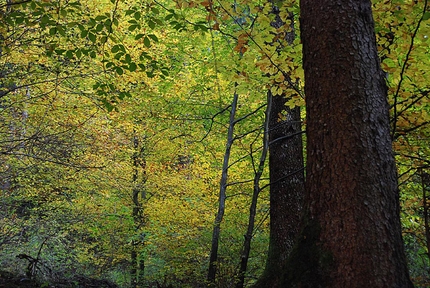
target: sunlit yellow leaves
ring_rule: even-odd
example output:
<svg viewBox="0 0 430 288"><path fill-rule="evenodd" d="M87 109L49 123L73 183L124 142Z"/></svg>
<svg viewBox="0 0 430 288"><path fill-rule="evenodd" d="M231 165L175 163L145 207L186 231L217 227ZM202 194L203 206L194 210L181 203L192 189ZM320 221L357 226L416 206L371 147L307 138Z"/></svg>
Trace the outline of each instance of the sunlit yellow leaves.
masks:
<svg viewBox="0 0 430 288"><path fill-rule="evenodd" d="M278 86L273 86L273 88L272 86L270 90L272 94L272 95L276 96L278 95L282 95L283 91L282 88L281 88Z"/></svg>
<svg viewBox="0 0 430 288"><path fill-rule="evenodd" d="M13 28L0 24L0 34L4 40L0 67L15 67L8 81L22 86L1 99L13 102L19 115L24 110L29 114L25 121L15 124L16 129L44 140L42 148L32 145L25 152L37 157L50 156L42 166L36 159L14 158L0 160L25 172L30 166L39 168L17 178L24 189L15 192L19 197L39 200L47 208L63 209L58 213L46 211L51 218L64 224L58 235L69 235L59 240L83 238L72 250L76 261L92 267L112 267L120 262L127 263L132 243L144 233L144 243L138 248L148 268L145 276L149 279L204 277L211 231L217 200L230 102L235 93L239 98L237 117L247 119L236 123L229 180L226 217L222 225L223 233L221 246L225 271L234 271L241 248L249 207L249 196L252 191L253 165L260 151L267 91L288 97L287 107L304 106L302 92L304 83L299 32L298 9L296 1L282 1L279 17L285 22L274 28L273 2L189 0L167 1L101 1L82 1L82 14L74 14L70 11L61 12L58 4L71 3L66 1L31 1L31 5L43 2L53 6L43 10L42 16L29 16L29 26L25 26L25 16L12 20ZM414 168L427 165L429 131L427 127L430 112L428 63L430 30L427 11L412 48L410 47L415 26L422 15L423 1L373 1L382 70L386 71L393 130L396 127L394 146L402 179L407 183L401 200L410 213L408 229L418 229L420 220L411 207L419 206L418 185L410 179ZM261 269L267 242L268 191L264 190L258 209L260 225L254 236L255 253L252 264L255 270ZM132 215L131 193L137 186L145 196L142 222L138 229ZM138 165L138 181L133 182L134 139L139 139L145 162ZM10 217L10 225L24 225L25 221L15 214ZM50 162L65 154L64 167ZM14 114L2 114L4 121L12 122ZM36 216L27 223L41 221ZM2 132L9 132L9 126L4 126ZM59 149L69 143L68 149Z"/></svg>

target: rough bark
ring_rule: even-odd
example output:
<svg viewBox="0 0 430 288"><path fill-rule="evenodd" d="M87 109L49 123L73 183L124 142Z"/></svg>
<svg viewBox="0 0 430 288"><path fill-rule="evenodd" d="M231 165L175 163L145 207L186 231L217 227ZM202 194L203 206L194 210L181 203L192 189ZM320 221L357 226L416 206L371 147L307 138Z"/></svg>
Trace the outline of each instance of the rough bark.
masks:
<svg viewBox="0 0 430 288"><path fill-rule="evenodd" d="M302 231L285 268L285 279L282 287L413 287L408 274L401 234L396 169L391 147L386 83L380 68L376 46L370 0L323 0L319 1L301 0L301 23L307 116L307 152L305 214Z"/></svg>
<svg viewBox="0 0 430 288"><path fill-rule="evenodd" d="M294 241L299 231L304 193L304 167L300 107L290 108L286 105L289 99L284 93L283 95L272 97L272 106L269 123L269 149L270 153L269 160L270 182L270 238L268 260L266 266L266 275L268 273L273 284L275 285L281 274L276 271L281 267L280 263L284 263L288 256L293 246ZM291 22L290 27L291 31L285 31L285 37L289 46L295 39L294 21L294 17L291 12L289 18ZM274 4L272 13L276 14L275 20L271 25L278 28L285 24L279 16L280 11L278 7ZM285 115L285 119L281 119L281 115Z"/></svg>
<svg viewBox="0 0 430 288"><path fill-rule="evenodd" d="M289 101L286 95L271 97L271 110L269 124L269 149L270 153L269 160L270 182L270 236L268 256L265 271L254 287L278 287L282 280L282 271L283 265L288 257L299 231L302 211L304 192L304 177L303 144L302 137L300 107L290 108L285 104ZM292 45L295 37L294 20L294 15L289 12L290 29L282 34L288 45ZM272 0L272 12L275 16L275 20L270 24L278 29L285 24L279 15L280 9ZM281 119L281 115L285 115L285 119Z"/></svg>
<svg viewBox="0 0 430 288"><path fill-rule="evenodd" d="M266 264L266 268L262 276L254 287L279 287L282 280L282 271L283 265L288 257L293 245L299 231L302 210L304 190L303 155L300 108L289 109L285 106L286 98L281 96L274 96L272 102L272 106L269 125L269 167L271 183L270 186L270 236L268 258ZM286 119L281 121L279 115L286 111Z"/></svg>

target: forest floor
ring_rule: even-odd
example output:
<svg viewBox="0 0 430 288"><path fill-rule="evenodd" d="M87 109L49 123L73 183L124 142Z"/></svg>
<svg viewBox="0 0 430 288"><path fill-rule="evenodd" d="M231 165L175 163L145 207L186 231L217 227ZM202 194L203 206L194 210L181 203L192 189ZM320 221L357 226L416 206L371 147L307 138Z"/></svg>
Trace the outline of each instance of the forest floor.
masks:
<svg viewBox="0 0 430 288"><path fill-rule="evenodd" d="M23 275L17 275L6 271L0 270L0 288L37 288L41 287L52 288L90 288L118 288L117 285L107 280L90 278L85 276L75 276L70 279L59 279L54 282L55 283L43 282L32 279L30 279Z"/></svg>

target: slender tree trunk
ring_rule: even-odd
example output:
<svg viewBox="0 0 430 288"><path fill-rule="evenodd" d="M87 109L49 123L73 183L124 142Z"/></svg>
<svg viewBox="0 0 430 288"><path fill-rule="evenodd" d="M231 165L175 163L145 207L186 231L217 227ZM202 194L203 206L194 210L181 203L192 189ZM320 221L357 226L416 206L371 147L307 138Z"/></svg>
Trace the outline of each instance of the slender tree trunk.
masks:
<svg viewBox="0 0 430 288"><path fill-rule="evenodd" d="M229 124L226 147L224 158L220 183L220 187L218 203L219 204L217 213L214 224L212 238L208 273L207 280L212 286L215 282L216 275L218 256L218 249L220 233L220 225L224 215L225 207L226 193L228 173L229 162L231 149L234 139L233 133L235 124L235 118L238 100L238 94L235 93L231 106Z"/></svg>
<svg viewBox="0 0 430 288"><path fill-rule="evenodd" d="M302 231L285 268L283 287L337 287L341 288L384 287L413 287L408 275L401 233L396 169L391 146L386 84L378 59L370 1L366 0L301 0L301 32L303 47L303 59L305 75L305 90L307 105L307 152L305 214Z"/></svg>
<svg viewBox="0 0 430 288"><path fill-rule="evenodd" d="M251 244L255 223L255 218L257 210L257 204L259 195L261 190L260 183L261 177L263 173L266 161L269 141L268 137L270 116L271 115L272 99L273 97L269 89L267 96L267 106L266 110L265 117L263 140L263 147L257 169L254 168L255 171L253 187L253 194L250 209L249 219L247 231L244 237L244 245L243 250L241 256L241 261L239 271L238 281L236 285L237 288L243 288L245 281L245 276L250 253L251 249Z"/></svg>
<svg viewBox="0 0 430 288"><path fill-rule="evenodd" d="M134 130L133 132L133 148L134 150L132 158L133 163L133 167L132 184L133 182L132 196L133 206L132 215L135 226L139 220L139 211L140 205L138 197L139 195L139 190L137 189L138 173L139 169L138 164L139 152L138 154L139 145L139 141L136 135ZM137 244L135 240L132 240L132 249L130 257L131 257L131 268L130 272L131 276L131 287L136 288L138 280L137 273L137 266L138 268L137 259L137 253L136 248Z"/></svg>
<svg viewBox="0 0 430 288"><path fill-rule="evenodd" d="M421 177L422 190L422 194L424 221L425 236L427 249L427 256L430 260L430 220L429 205L428 201L429 199L428 192L430 189L430 174L424 171L424 168L420 168L419 173Z"/></svg>
<svg viewBox="0 0 430 288"><path fill-rule="evenodd" d="M143 143L139 143L139 139L134 130L133 132L133 145L132 168L133 166L132 182L133 186L132 193L133 208L132 213L134 224L135 233L138 233L143 223L142 218L143 208L141 199L145 198L144 190L143 186L146 180L146 162L144 154ZM138 260L138 249L143 243L144 239L132 239L132 248L130 257L131 259L131 267L130 271L131 279L131 288L137 288L139 283L143 283L144 261L143 259Z"/></svg>

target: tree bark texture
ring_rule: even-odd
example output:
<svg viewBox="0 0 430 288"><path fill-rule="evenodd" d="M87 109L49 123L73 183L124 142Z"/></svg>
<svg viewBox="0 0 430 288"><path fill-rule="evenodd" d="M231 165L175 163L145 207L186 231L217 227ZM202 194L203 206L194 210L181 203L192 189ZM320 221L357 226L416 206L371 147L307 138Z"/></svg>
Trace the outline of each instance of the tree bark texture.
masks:
<svg viewBox="0 0 430 288"><path fill-rule="evenodd" d="M300 107L290 108L286 105L289 97L285 94L278 96L270 97L272 107L269 119L269 149L270 153L269 160L270 184L270 236L268 256L264 272L253 288L277 287L281 284L283 265L288 257L300 229L304 192L304 167ZM290 30L280 32L276 37L283 37L288 45L292 45L295 38L294 14L289 12ZM275 1L269 1L273 4L271 14L276 15L271 25L279 30L285 23L285 19L280 18L280 9Z"/></svg>
<svg viewBox="0 0 430 288"><path fill-rule="evenodd" d="M305 214L302 231L285 269L285 287L358 287L413 287L408 275L401 233L396 169L391 146L386 84L378 60L370 0L301 0L301 28L307 109L307 162L306 173Z"/></svg>
<svg viewBox="0 0 430 288"><path fill-rule="evenodd" d="M272 267L281 263L285 262L294 243L295 238L299 231L300 222L302 210L304 190L303 154L300 107L296 107L291 109L285 107L286 99L280 95L273 97L273 109L270 119L269 141L270 146L269 165L271 184L270 189L270 237L268 266ZM286 119L281 121L279 115L286 111Z"/></svg>
<svg viewBox="0 0 430 288"><path fill-rule="evenodd" d="M304 171L302 138L300 108L298 107L291 109L285 106L287 99L283 96L274 96L272 99L272 106L269 124L269 149L270 193L270 236L268 256L265 270L262 276L254 287L280 287L282 279L282 268L292 249L296 237L299 232L300 224L302 213L304 189ZM286 114L286 119L281 120L281 113Z"/></svg>
<svg viewBox="0 0 430 288"><path fill-rule="evenodd" d="M280 274L274 274L275 267L280 268L280 263L284 263L293 247L294 241L299 231L303 203L304 191L304 173L303 146L300 107L296 107L292 109L287 106L287 102L292 97L284 94L272 97L272 108L269 123L269 149L270 153L269 160L270 182L270 235L269 252L266 271L270 271L270 279L279 279ZM284 36L288 45L292 45L295 38L294 15L290 12L288 18L291 22L289 31L284 31ZM273 0L272 13L276 15L275 20L270 24L276 28L280 28L284 23L280 16L280 9Z"/></svg>

